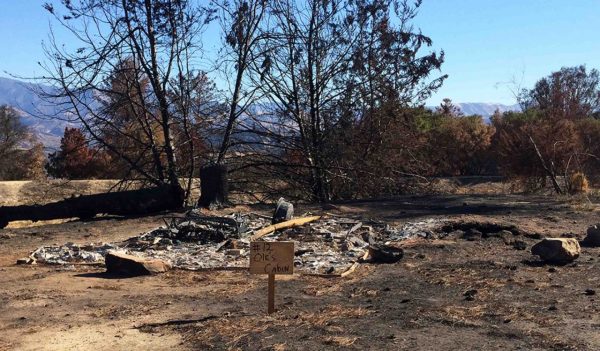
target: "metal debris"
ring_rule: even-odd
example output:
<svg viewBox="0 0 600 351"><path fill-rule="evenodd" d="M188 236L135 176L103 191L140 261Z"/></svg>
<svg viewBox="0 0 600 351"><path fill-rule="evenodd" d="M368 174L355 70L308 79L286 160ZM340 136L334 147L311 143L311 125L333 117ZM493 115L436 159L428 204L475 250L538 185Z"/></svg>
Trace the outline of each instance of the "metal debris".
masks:
<svg viewBox="0 0 600 351"><path fill-rule="evenodd" d="M69 242L61 246L49 246L41 247L34 251L30 256L35 262L49 264L56 264L63 265L75 262L80 263L96 263L104 261L104 257L109 250L113 250L118 248L117 245L108 243L92 244L80 246L71 242Z"/></svg>
<svg viewBox="0 0 600 351"><path fill-rule="evenodd" d="M93 244L81 246L71 243L60 246L52 246L42 247L33 252L30 257L40 263L67 265L75 263L104 263L104 257L109 250L120 250L136 256L160 259L169 263L176 268L188 270L197 270L221 268L243 268L248 266L250 237L256 231L270 224L270 217L251 213L242 214L238 213L223 217L210 217L191 211L183 218L173 218L163 226L121 242ZM354 265L365 253L370 244L394 242L414 237L430 238L438 227L443 224L443 220L433 219L416 222L409 222L398 228L376 221L360 221L348 218L326 217L302 226L277 231L260 238L267 241L295 241L295 267L298 272L313 274L341 274Z"/></svg>

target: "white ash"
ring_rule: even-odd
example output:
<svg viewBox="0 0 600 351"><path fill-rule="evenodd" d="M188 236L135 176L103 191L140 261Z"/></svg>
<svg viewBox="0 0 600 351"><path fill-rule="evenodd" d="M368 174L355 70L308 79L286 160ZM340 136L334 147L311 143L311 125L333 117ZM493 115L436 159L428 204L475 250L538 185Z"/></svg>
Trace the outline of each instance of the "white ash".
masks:
<svg viewBox="0 0 600 351"><path fill-rule="evenodd" d="M247 267L249 259L249 235L256 230L270 224L268 219L263 216L251 214L234 214L220 219L191 214L184 218L121 242L84 245L70 243L60 246L42 247L33 252L31 257L41 263L66 265L74 263L104 263L104 257L109 250L120 250L136 256L163 259L179 269L194 270L217 268ZM436 230L445 221L438 219L409 222L398 228L390 226L383 222L369 221L364 223L354 219L334 217L319 220L300 227L291 228L273 233L262 238L267 241L294 241L296 253L295 261L295 270L300 273L342 273L363 256L370 242L388 242L399 241L414 237L430 238ZM238 250L219 250L219 244L228 239L236 239Z"/></svg>
<svg viewBox="0 0 600 351"><path fill-rule="evenodd" d="M415 237L419 237L431 239L435 237L438 228L445 224L448 220L441 218L430 218L422 221L408 222L399 227L400 228L387 225L384 230L384 234L385 240L393 242L394 241L400 241Z"/></svg>
<svg viewBox="0 0 600 351"><path fill-rule="evenodd" d="M118 249L117 245L108 243L90 244L82 246L69 242L61 246L47 246L41 247L34 251L30 256L35 262L50 264L56 264L63 265L76 262L93 263L104 263L104 257L108 251Z"/></svg>

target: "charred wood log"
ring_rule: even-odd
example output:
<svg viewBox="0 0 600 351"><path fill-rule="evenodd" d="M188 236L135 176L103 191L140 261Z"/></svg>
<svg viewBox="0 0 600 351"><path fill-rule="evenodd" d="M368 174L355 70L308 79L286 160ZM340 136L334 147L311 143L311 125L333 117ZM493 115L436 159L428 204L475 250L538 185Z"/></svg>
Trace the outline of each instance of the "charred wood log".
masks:
<svg viewBox="0 0 600 351"><path fill-rule="evenodd" d="M182 208L184 199L184 192L180 187L166 186L110 193L87 195L70 198L60 201L44 205L0 206L0 228L6 227L10 221L25 220L35 221L70 218L89 219L99 214L119 215L123 216L132 215L141 215Z"/></svg>
<svg viewBox="0 0 600 351"><path fill-rule="evenodd" d="M200 179L201 195L198 201L198 207L211 208L216 208L228 205L228 193L229 191L227 178L228 174L227 166L222 164L215 164L204 167L200 169Z"/></svg>

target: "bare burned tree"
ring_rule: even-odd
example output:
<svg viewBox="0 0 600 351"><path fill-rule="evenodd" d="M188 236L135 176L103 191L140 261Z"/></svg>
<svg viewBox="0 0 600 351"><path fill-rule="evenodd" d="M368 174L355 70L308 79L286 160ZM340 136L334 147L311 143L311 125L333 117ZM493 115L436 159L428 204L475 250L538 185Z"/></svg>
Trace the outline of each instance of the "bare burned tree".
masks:
<svg viewBox="0 0 600 351"><path fill-rule="evenodd" d="M77 41L79 47L71 51L61 45L53 34L45 47L48 59L43 65L46 71L45 82L60 89L46 93L46 98L60 102L84 128L93 141L119 159L127 168L124 177L136 179L158 186L168 184L178 194L181 190L179 179L181 172L177 157L180 144L188 144L188 138L182 134L189 126L193 86L197 81L192 78L197 74L193 58L199 54L199 35L205 23L204 12L185 0L89 0L71 1L63 0L62 13L50 3L44 6Z"/></svg>
<svg viewBox="0 0 600 351"><path fill-rule="evenodd" d="M392 120L376 120L374 111L392 100L401 106L421 102L440 86L444 77L425 82L431 71L440 67L444 57L434 53L419 58L418 53L422 47L431 45L431 40L409 25L420 3L375 0L371 1L321 0L302 2L287 0L277 0L270 3L270 21L264 29L270 39L258 46L263 58L252 67L254 82L270 101L271 116L262 120L263 127L257 132L271 139L268 166L281 166L269 171L278 172L296 188L307 189L312 200L329 201L332 197L332 178L343 177L347 169L335 161L340 157L330 143L340 127L353 128L360 123L373 125L374 132L381 133ZM374 135L361 150L368 151L377 141Z"/></svg>
<svg viewBox="0 0 600 351"><path fill-rule="evenodd" d="M222 73L223 81L227 83L226 95L223 100L225 106L222 117L217 119L215 134L220 136L220 141L207 164L201 170L201 197L198 204L204 207L218 206L228 202L228 168L227 155L231 146L236 146L239 142L234 138L240 118L251 113L250 109L257 100L258 87L250 82L248 78L248 73L251 63L257 60L256 48L264 38L261 28L266 15L266 0L240 0L228 1L216 0L211 2L211 8L218 20L223 36L223 46L220 50L217 71Z"/></svg>
<svg viewBox="0 0 600 351"><path fill-rule="evenodd" d="M24 207L0 208L0 227L11 220L32 218L43 212L45 218L81 217L87 218L99 213L118 214L138 214L150 211L172 209L182 206L190 188L188 181L187 194L180 185L181 168L177 156L179 147L190 141L189 126L192 116L192 104L198 72L194 68L194 60L200 54L199 35L206 22L203 11L185 0L62 0L60 10L48 2L44 6L76 41L79 47L72 48L61 45L52 31L49 42L45 46L47 61L41 65L47 73L41 80L52 88L41 93L49 101L58 104L78 122L97 145L121 161L128 168L123 178L135 179L155 187L118 194L103 194L81 198L76 201L64 201L34 209ZM192 159L195 155L192 149L187 155Z"/></svg>

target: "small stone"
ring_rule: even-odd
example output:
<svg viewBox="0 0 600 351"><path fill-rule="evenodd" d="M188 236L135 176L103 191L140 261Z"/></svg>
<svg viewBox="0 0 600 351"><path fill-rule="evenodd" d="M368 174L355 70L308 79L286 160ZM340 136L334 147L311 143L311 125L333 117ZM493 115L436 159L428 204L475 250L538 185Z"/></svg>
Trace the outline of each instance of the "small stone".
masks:
<svg viewBox="0 0 600 351"><path fill-rule="evenodd" d="M475 295L479 292L475 289L472 289L467 291L462 295L465 296L465 300L469 301L473 301L475 299Z"/></svg>
<svg viewBox="0 0 600 351"><path fill-rule="evenodd" d="M527 248L527 244L524 241L520 240L516 240L512 242L512 247L516 250L524 250Z"/></svg>
<svg viewBox="0 0 600 351"><path fill-rule="evenodd" d="M467 240L468 241L472 241L481 240L482 236L483 236L482 232L472 228L463 234L463 239Z"/></svg>
<svg viewBox="0 0 600 351"><path fill-rule="evenodd" d="M461 238L465 236L465 232L462 230L457 230L459 229L455 230L454 230L448 233L448 236L457 237L461 237Z"/></svg>
<svg viewBox="0 0 600 351"><path fill-rule="evenodd" d="M244 250L242 249L227 249L229 250L225 250L225 255L230 256L241 256L244 252Z"/></svg>
<svg viewBox="0 0 600 351"><path fill-rule="evenodd" d="M546 238L534 245L531 249L532 254L540 256L543 261L551 263L567 263L573 261L579 257L581 250L578 241L573 238Z"/></svg>
<svg viewBox="0 0 600 351"><path fill-rule="evenodd" d="M600 246L600 224L590 226L587 230L587 234L582 243L587 246L596 247Z"/></svg>
<svg viewBox="0 0 600 351"><path fill-rule="evenodd" d="M542 239L545 237L540 233L529 233L525 234L525 236L530 238L533 239L540 240L538 239Z"/></svg>

